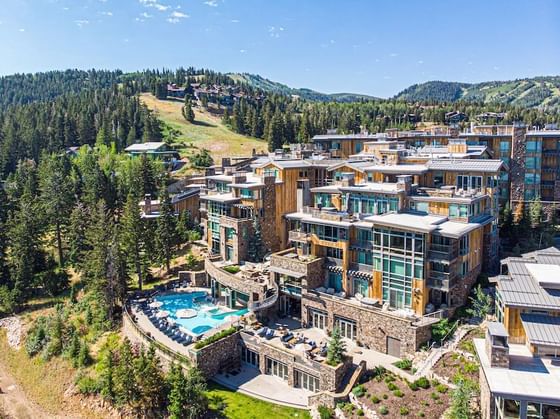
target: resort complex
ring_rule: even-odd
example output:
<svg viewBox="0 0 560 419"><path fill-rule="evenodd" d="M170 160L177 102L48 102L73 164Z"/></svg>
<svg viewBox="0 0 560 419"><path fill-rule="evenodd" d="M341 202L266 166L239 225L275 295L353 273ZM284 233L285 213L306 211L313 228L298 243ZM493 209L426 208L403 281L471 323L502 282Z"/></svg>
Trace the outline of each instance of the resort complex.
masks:
<svg viewBox="0 0 560 419"><path fill-rule="evenodd" d="M227 386L273 402L300 407L335 406L355 387L366 370L381 365L390 369L398 359L416 359L420 349L433 347L432 327L444 319L450 319L467 302L480 273L492 274L496 285L496 322L489 324L485 339L474 340L480 363L481 404L484 418L529 417L560 417L560 374L555 360L560 352L559 296L560 252L555 247L499 261L498 217L505 204L520 217L535 197L541 197L548 219L557 215L560 190L560 175L557 159L560 148L560 130L531 131L522 126L474 126L462 133L451 127L420 131L389 130L382 134L341 135L333 133L315 136L311 144L300 144L264 155L254 155L232 166L230 158L185 181L185 192L173 201L177 214L181 205L201 224L203 235L198 245L205 247L204 271L179 271L179 280L130 298L124 327L133 339L157 341L165 358L186 357L208 377ZM335 332L346 343L347 357L328 363L328 346ZM158 202L147 197L140 204L144 217L157 217ZM421 365L415 376L427 373L428 364Z"/></svg>

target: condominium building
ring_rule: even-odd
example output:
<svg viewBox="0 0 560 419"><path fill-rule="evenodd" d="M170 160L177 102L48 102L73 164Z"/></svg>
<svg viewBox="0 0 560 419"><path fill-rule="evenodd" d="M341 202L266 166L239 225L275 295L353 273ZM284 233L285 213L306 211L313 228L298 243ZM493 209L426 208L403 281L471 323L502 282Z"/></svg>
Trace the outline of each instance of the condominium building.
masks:
<svg viewBox="0 0 560 419"><path fill-rule="evenodd" d="M560 251L555 248L549 248L502 261L502 274L492 279L496 284L496 311L498 323L491 323L485 340L475 338L475 347L481 363L480 385L481 389L482 418L560 418L560 365L559 361L560 349Z"/></svg>

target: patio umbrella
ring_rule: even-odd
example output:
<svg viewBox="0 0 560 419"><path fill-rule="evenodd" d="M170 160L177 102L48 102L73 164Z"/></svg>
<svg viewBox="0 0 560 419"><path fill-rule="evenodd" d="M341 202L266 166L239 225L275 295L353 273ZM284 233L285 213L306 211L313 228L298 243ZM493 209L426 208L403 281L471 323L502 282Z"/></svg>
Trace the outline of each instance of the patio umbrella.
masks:
<svg viewBox="0 0 560 419"><path fill-rule="evenodd" d="M151 303L150 302L149 307L154 308L158 308L162 306L163 304L163 303L159 301L155 301Z"/></svg>
<svg viewBox="0 0 560 419"><path fill-rule="evenodd" d="M312 349L312 346L309 344L305 343L301 343L296 345L295 345L294 349L304 352L308 351Z"/></svg>
<svg viewBox="0 0 560 419"><path fill-rule="evenodd" d="M164 310L163 311L159 311L156 315L157 318L165 318L169 316L169 312Z"/></svg>

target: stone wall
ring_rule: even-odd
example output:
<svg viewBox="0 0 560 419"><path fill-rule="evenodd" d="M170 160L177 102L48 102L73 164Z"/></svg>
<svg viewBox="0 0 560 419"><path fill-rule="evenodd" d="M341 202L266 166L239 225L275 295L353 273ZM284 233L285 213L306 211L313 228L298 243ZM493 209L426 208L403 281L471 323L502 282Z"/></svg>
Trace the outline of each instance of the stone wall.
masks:
<svg viewBox="0 0 560 419"><path fill-rule="evenodd" d="M262 374L266 374L266 359L269 358L284 363L288 368L287 384L290 386L295 386L295 370L303 372L318 378L319 380L319 387L321 391L337 391L342 382L345 375L352 365L352 359L348 358L342 363L336 367L329 366L328 364L305 359L295 354L272 345L257 337L242 333L241 335L242 345L259 354L259 370Z"/></svg>
<svg viewBox="0 0 560 419"><path fill-rule="evenodd" d="M239 342L240 338L238 332L223 338L211 344L200 349L189 349L189 353L194 365L202 372L204 376L208 379L217 374L223 367L239 367L240 363L241 355Z"/></svg>
<svg viewBox="0 0 560 419"><path fill-rule="evenodd" d="M277 230L277 226L280 225L284 227L282 218L283 214L276 214L276 180L275 176L264 176L263 181L265 185L262 190L263 196L263 213L260 222L263 242L267 252L275 252L281 249L282 243Z"/></svg>
<svg viewBox="0 0 560 419"><path fill-rule="evenodd" d="M378 309L359 306L344 300L312 292L305 292L302 296L302 322L304 327L308 327L310 309L315 309L327 313L327 331L332 331L336 316L355 321L357 330L357 336L356 341L360 344L383 353L388 353L387 341L389 337L400 340L401 348L400 358L413 354L422 344L431 338L431 325L419 326L413 325L411 320L401 318Z"/></svg>
<svg viewBox="0 0 560 419"><path fill-rule="evenodd" d="M220 250L221 256L224 260L227 259L226 252L226 247L228 244L232 246L233 254L231 260L235 265L247 260L247 253L249 241L249 237L254 234L253 223L252 219L239 219L223 216L220 219ZM230 240L226 240L226 228L232 228L235 232Z"/></svg>
<svg viewBox="0 0 560 419"><path fill-rule="evenodd" d="M476 282L477 278L481 271L481 265L480 265L473 269L462 279L458 279L458 285L450 291L450 295L453 307L461 306L467 303L468 298L470 291L472 287Z"/></svg>
<svg viewBox="0 0 560 419"><path fill-rule="evenodd" d="M296 249L292 248L276 254L271 255L271 266L277 267L305 275L301 285L309 289L313 289L322 286L324 281L323 266L324 262L324 258L317 258L313 260L302 260L298 258L291 258L283 256L287 253L295 253Z"/></svg>
<svg viewBox="0 0 560 419"><path fill-rule="evenodd" d="M480 407L481 419L489 419L493 417L493 413L495 409L494 397L493 397L488 384L484 371L484 369L480 368L479 373L480 400Z"/></svg>
<svg viewBox="0 0 560 419"><path fill-rule="evenodd" d="M178 273L179 281L188 280L190 281L192 286L199 287L208 287L207 275L205 271L179 271Z"/></svg>
<svg viewBox="0 0 560 419"><path fill-rule="evenodd" d="M266 284L250 280L245 280L227 272L216 266L214 264L208 257L205 261L205 269L209 277L214 279L221 284L231 289L245 294L249 296L249 301L254 301L253 297L253 293L259 294L259 300L263 299L267 288Z"/></svg>
<svg viewBox="0 0 560 419"><path fill-rule="evenodd" d="M523 207L525 184L525 166L526 144L526 136L527 128L520 126L514 126L512 137L512 147L510 163L510 170L509 174L510 178L510 199L512 203L511 207L514 214L519 213ZM521 204L521 208L517 207Z"/></svg>

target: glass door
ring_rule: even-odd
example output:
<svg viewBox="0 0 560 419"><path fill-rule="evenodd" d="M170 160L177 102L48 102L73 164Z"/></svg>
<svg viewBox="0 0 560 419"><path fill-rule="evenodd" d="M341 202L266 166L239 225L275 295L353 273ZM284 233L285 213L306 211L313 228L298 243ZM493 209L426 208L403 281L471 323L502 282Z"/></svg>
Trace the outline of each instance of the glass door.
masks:
<svg viewBox="0 0 560 419"><path fill-rule="evenodd" d="M315 311L311 311L311 326L315 328L324 329L322 330L326 329L326 322L327 318L326 314Z"/></svg>
<svg viewBox="0 0 560 419"><path fill-rule="evenodd" d="M390 307L395 308L399 309L404 308L404 293L403 291L391 289L390 292Z"/></svg>

